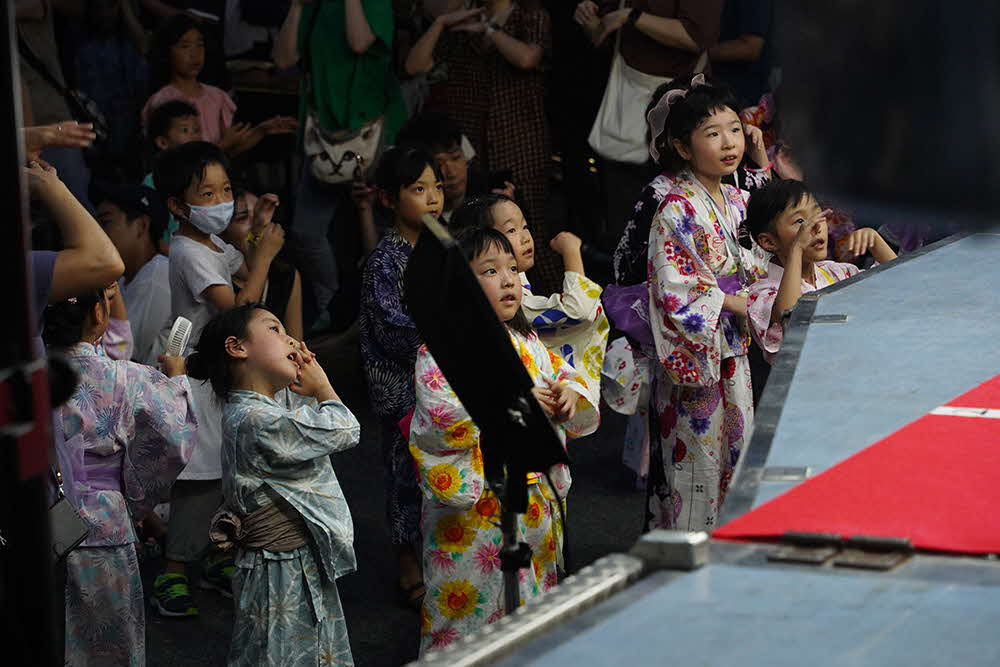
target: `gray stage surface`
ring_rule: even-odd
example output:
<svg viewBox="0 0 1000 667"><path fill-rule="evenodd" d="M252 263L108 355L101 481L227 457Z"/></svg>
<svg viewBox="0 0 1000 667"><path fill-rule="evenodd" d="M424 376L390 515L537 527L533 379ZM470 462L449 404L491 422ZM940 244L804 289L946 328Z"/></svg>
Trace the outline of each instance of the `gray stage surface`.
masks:
<svg viewBox="0 0 1000 667"><path fill-rule="evenodd" d="M685 569L665 567L640 549L602 559L561 586L559 591L530 605L456 650L440 652L433 664L574 665L670 664L687 665L840 665L1000 665L1000 562L993 556L978 558L914 552L890 570L870 571L824 564L806 565L769 561L782 545L710 541L703 555L704 566ZM1000 232L956 236L803 298L793 312L785 342L759 406L757 428L724 513L724 523L831 466L1000 373L1000 247ZM664 536L652 535L645 546Z"/></svg>

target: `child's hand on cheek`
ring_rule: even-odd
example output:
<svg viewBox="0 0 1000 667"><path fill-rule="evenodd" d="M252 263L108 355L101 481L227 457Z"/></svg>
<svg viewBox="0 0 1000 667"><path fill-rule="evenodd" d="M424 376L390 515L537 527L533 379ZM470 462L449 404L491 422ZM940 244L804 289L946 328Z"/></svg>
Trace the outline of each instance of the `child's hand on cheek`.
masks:
<svg viewBox="0 0 1000 667"><path fill-rule="evenodd" d="M316 358L315 354L310 351L304 342L299 342L299 370L297 382L291 385L290 389L297 394L314 397L317 401L340 400L333 388L324 370Z"/></svg>
<svg viewBox="0 0 1000 667"><path fill-rule="evenodd" d="M267 225L271 223L273 216L280 203L278 196L274 194L265 194L258 198L254 211L252 226L252 230L255 234L261 232Z"/></svg>

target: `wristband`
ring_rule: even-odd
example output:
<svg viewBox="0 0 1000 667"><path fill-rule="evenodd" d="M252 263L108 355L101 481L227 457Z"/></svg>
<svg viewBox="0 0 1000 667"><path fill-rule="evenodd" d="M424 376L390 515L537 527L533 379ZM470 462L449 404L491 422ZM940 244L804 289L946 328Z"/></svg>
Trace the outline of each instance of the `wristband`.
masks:
<svg viewBox="0 0 1000 667"><path fill-rule="evenodd" d="M247 243L251 246L256 247L259 243L262 237L262 232L256 233L250 232L246 239Z"/></svg>
<svg viewBox="0 0 1000 667"><path fill-rule="evenodd" d="M637 21L640 17L643 12L642 10L637 8L633 8L629 13L625 24L630 26L635 27Z"/></svg>

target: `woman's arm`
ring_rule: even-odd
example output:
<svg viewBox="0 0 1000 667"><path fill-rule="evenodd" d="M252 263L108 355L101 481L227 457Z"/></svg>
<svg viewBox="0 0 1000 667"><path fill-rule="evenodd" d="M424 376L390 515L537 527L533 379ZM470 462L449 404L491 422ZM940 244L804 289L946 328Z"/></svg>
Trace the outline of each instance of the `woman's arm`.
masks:
<svg viewBox="0 0 1000 667"><path fill-rule="evenodd" d="M298 62L299 58L297 39L302 10L303 0L293 0L292 4L281 27L272 50L272 58L279 69L286 69L292 67Z"/></svg>
<svg viewBox="0 0 1000 667"><path fill-rule="evenodd" d="M509 62L520 69L529 70L537 68L541 63L544 52L540 45L527 43L517 39L507 33L503 29L486 30L487 41L491 41L501 55Z"/></svg>
<svg viewBox="0 0 1000 667"><path fill-rule="evenodd" d="M47 207L62 235L64 249L58 253L53 270L53 278L49 296L49 303L55 303L86 292L104 288L120 277L124 271L124 265L115 246L87 210L58 178L56 171L47 165L43 166L36 164L26 170L30 189Z"/></svg>
<svg viewBox="0 0 1000 667"><path fill-rule="evenodd" d="M482 7L468 10L461 10L440 15L434 21L429 29L415 42L406 59L405 68L407 75L414 75L427 72L433 68L435 63L433 55L438 42L444 30L480 16L484 13Z"/></svg>
<svg viewBox="0 0 1000 667"><path fill-rule="evenodd" d="M345 0L346 37L349 46L354 53L359 55L367 52L376 41L376 37L365 15L361 0Z"/></svg>

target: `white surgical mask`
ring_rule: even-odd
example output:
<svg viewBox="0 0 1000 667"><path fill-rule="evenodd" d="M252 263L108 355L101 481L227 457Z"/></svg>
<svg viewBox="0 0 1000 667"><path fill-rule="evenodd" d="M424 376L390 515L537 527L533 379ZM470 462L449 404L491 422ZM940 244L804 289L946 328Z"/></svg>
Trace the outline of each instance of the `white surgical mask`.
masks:
<svg viewBox="0 0 1000 667"><path fill-rule="evenodd" d="M190 210L189 221L192 225L204 233L218 235L228 227L233 216L235 202L231 201L209 206L203 206L188 204Z"/></svg>

